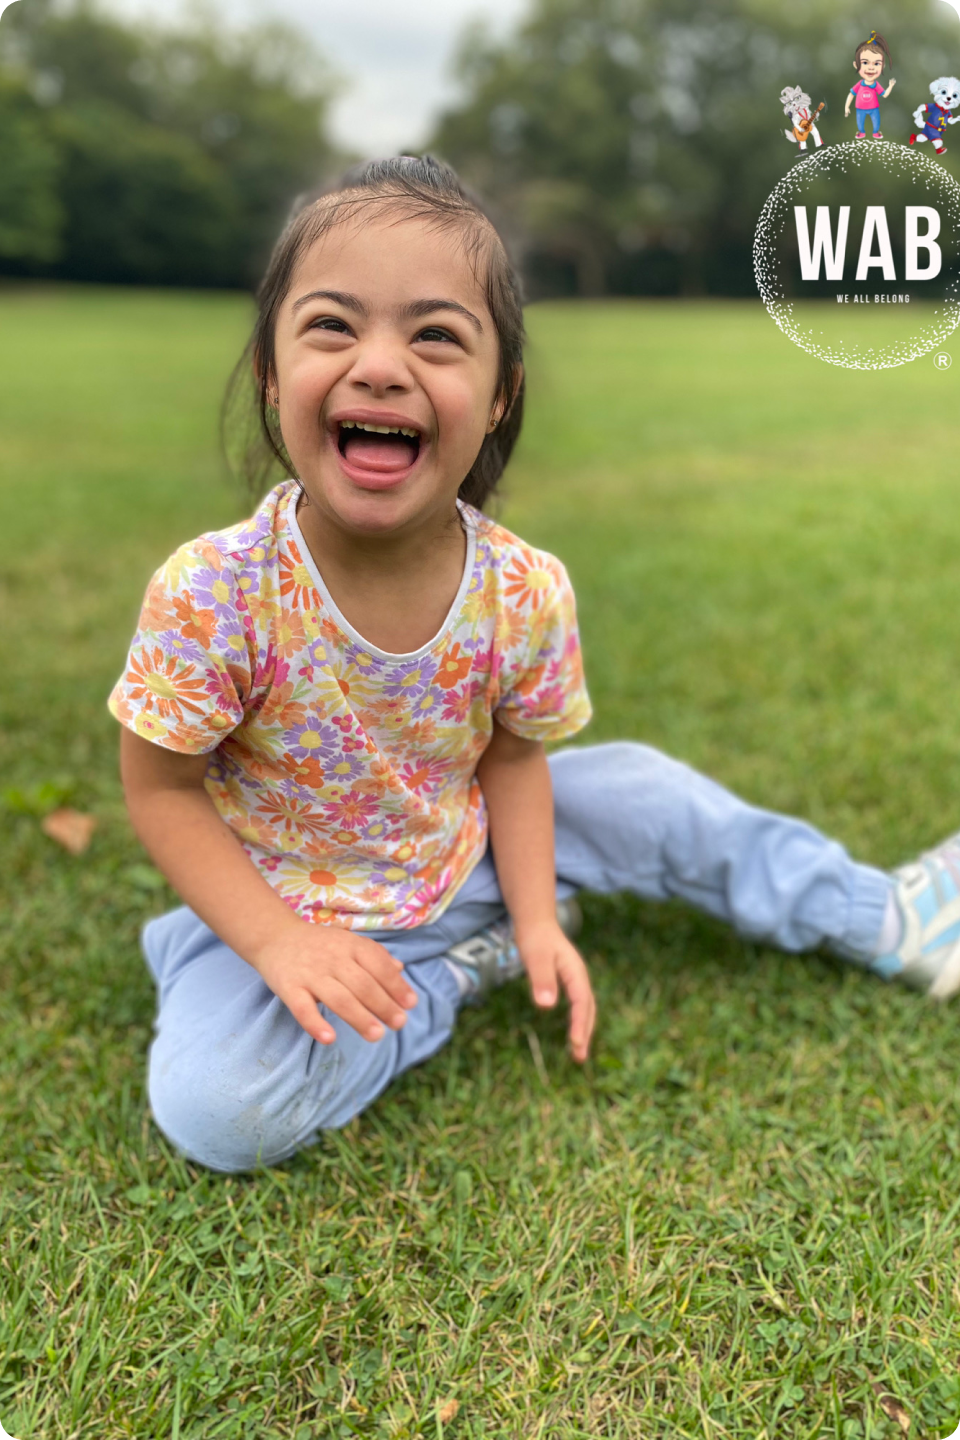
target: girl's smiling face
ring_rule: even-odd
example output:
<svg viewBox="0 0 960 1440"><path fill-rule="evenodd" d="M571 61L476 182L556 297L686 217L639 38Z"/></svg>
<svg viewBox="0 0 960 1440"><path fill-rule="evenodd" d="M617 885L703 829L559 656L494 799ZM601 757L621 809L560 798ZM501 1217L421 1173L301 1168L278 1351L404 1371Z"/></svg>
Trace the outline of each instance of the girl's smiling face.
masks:
<svg viewBox="0 0 960 1440"><path fill-rule="evenodd" d="M884 58L881 52L869 49L862 52L858 62L854 62L860 76L863 81L870 83L878 79L882 74L884 62Z"/></svg>
<svg viewBox="0 0 960 1440"><path fill-rule="evenodd" d="M341 223L309 247L296 267L276 325L274 382L283 439L308 498L318 511L351 532L377 536L453 515L456 493L503 409L497 398L499 338L460 231L382 211L377 216Z"/></svg>

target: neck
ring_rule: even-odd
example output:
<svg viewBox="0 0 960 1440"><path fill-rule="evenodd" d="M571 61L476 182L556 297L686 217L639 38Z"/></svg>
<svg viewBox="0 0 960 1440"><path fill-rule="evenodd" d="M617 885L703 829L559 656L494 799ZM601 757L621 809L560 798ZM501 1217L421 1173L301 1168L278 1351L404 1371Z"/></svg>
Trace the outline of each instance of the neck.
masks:
<svg viewBox="0 0 960 1440"><path fill-rule="evenodd" d="M410 572L422 573L425 554L447 549L462 553L463 533L456 503L420 517L395 531L377 534L367 534L346 528L335 513L301 496L297 504L297 519L302 533L322 573L341 571L359 579L369 576L379 579L396 578Z"/></svg>

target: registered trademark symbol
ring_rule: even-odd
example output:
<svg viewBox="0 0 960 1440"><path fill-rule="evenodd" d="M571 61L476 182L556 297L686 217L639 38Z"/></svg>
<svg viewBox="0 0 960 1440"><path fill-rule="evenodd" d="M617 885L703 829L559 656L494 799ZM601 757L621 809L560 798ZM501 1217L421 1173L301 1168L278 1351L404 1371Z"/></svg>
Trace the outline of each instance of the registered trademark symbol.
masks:
<svg viewBox="0 0 960 1440"><path fill-rule="evenodd" d="M934 361L935 366L940 370L946 370L950 368L952 364L952 356L944 352L935 354Z"/></svg>

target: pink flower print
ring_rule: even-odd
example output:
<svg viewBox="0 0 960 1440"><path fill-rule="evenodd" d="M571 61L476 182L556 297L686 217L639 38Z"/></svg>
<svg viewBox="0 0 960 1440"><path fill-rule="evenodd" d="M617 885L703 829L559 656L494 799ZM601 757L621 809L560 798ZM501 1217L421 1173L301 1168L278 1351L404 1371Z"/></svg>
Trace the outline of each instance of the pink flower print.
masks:
<svg viewBox="0 0 960 1440"><path fill-rule="evenodd" d="M443 719L451 721L459 725L464 723L468 717L472 701L472 687L448 694L442 714Z"/></svg>
<svg viewBox="0 0 960 1440"><path fill-rule="evenodd" d="M526 714L533 718L558 716L563 713L565 698L564 689L559 685L552 685L544 688L529 700L523 707Z"/></svg>
<svg viewBox="0 0 960 1440"><path fill-rule="evenodd" d="M274 645L270 643L263 653L262 660L258 663L253 680L254 688L261 689L275 687L280 689L288 680L290 672L290 667L287 661L280 658Z"/></svg>
<svg viewBox="0 0 960 1440"><path fill-rule="evenodd" d="M323 808L326 816L331 825L337 826L344 830L351 830L362 827L369 823L376 812L378 802L373 798L359 793L356 789L352 789L337 799L326 803Z"/></svg>
<svg viewBox="0 0 960 1440"><path fill-rule="evenodd" d="M204 687L207 694L215 698L218 702L218 708L235 711L242 696L241 687L236 684L227 667L218 665L213 674L209 676Z"/></svg>
<svg viewBox="0 0 960 1440"><path fill-rule="evenodd" d="M446 762L438 759L427 759L418 764L409 761L401 767L399 773L407 788L417 791L434 792L439 788L449 767Z"/></svg>

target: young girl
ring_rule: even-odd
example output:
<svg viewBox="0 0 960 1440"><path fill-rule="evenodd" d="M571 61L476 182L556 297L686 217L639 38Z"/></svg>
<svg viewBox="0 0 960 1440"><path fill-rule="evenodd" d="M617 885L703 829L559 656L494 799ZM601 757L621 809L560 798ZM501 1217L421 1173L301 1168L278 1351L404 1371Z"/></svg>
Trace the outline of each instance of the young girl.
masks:
<svg viewBox="0 0 960 1440"><path fill-rule="evenodd" d="M860 78L847 96L844 114L848 118L852 102L856 103L857 128L856 139L866 139L866 121L869 116L874 140L881 140L879 100L888 97L897 82L892 77L887 89L883 91L881 77L885 64L892 63L887 45L883 38L874 30L868 40L859 45L855 53L853 64Z"/></svg>
<svg viewBox="0 0 960 1440"><path fill-rule="evenodd" d="M434 1053L450 1037L459 1007L525 970L539 1006L567 995L572 1056L586 1059L596 1016L588 971L564 929L577 887L685 899L752 936L794 951L824 944L857 963L946 995L960 986L960 851L950 844L894 879L860 864L806 824L750 807L708 779L641 744L621 743L544 752L544 743L571 738L589 719L572 594L564 567L481 514L520 433L524 389L520 290L497 232L451 170L432 159L403 158L370 164L297 214L279 240L260 291L258 318L243 372L256 387L263 437L290 477L270 491L249 521L187 543L155 574L111 712L122 722L122 773L132 821L148 851L187 905L146 925L144 948L160 994L148 1085L155 1119L176 1147L221 1172L276 1163L364 1110L396 1075Z"/></svg>

